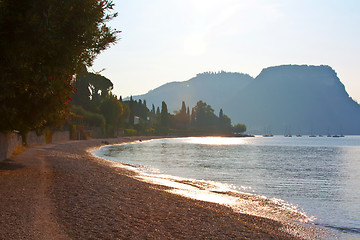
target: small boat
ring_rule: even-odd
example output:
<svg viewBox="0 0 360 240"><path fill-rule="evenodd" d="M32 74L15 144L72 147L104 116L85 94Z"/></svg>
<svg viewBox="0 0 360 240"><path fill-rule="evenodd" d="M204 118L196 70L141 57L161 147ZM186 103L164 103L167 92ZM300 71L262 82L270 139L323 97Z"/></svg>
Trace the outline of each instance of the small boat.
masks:
<svg viewBox="0 0 360 240"><path fill-rule="evenodd" d="M269 127L267 127L264 131L265 134L261 136L266 137L273 137L273 134L271 134L271 128Z"/></svg>
<svg viewBox="0 0 360 240"><path fill-rule="evenodd" d="M309 137L316 137L316 135L309 135Z"/></svg>
<svg viewBox="0 0 360 240"><path fill-rule="evenodd" d="M273 137L273 135L271 134L267 134L263 135L263 137Z"/></svg>
<svg viewBox="0 0 360 240"><path fill-rule="evenodd" d="M291 128L286 127L284 134L284 137L292 137L291 132Z"/></svg>

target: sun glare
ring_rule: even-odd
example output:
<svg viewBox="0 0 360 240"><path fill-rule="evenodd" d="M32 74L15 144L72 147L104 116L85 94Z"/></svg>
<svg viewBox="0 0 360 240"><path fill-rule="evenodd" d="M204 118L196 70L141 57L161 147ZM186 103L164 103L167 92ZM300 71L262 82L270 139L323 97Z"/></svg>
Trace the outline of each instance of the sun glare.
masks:
<svg viewBox="0 0 360 240"><path fill-rule="evenodd" d="M212 145L237 145L242 144L244 143L244 139L240 138L235 138L217 137L196 137L194 138L190 138L186 141L189 143L197 144Z"/></svg>
<svg viewBox="0 0 360 240"><path fill-rule="evenodd" d="M194 56L198 56L205 52L206 46L204 39L200 36L188 36L184 41L184 51L186 55Z"/></svg>

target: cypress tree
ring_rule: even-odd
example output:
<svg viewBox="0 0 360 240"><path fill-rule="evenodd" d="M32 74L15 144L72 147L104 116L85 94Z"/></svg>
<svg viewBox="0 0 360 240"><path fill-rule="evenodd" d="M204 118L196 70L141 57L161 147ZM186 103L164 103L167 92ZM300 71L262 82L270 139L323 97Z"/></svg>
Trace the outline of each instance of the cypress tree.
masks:
<svg viewBox="0 0 360 240"><path fill-rule="evenodd" d="M183 100L182 105L180 112L181 115L186 115L186 106L184 101Z"/></svg>
<svg viewBox="0 0 360 240"><path fill-rule="evenodd" d="M190 120L190 124L193 128L196 124L196 116L195 107L193 107L191 113Z"/></svg>
<svg viewBox="0 0 360 240"><path fill-rule="evenodd" d="M223 117L223 110L221 108L219 114L219 119L222 119Z"/></svg>
<svg viewBox="0 0 360 240"><path fill-rule="evenodd" d="M160 121L161 119L161 125L164 127L168 128L169 124L169 116L167 106L165 102L163 100L162 102L162 106L160 115L161 115Z"/></svg>
<svg viewBox="0 0 360 240"><path fill-rule="evenodd" d="M151 112L153 115L154 117L156 113L156 112L154 104L152 104L152 108Z"/></svg>

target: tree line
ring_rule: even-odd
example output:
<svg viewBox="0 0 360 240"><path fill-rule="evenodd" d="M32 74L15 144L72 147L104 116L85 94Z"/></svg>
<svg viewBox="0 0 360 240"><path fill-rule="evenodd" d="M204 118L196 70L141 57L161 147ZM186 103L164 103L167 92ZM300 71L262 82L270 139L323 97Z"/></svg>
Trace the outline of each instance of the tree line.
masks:
<svg viewBox="0 0 360 240"><path fill-rule="evenodd" d="M246 126L242 124L232 126L230 118L224 114L222 108L217 115L212 107L201 100L190 111L190 107L183 101L179 110L174 112L173 114L168 111L167 104L163 101L161 107L155 107L153 103L150 110L147 106L146 100L134 100L131 96L129 100L123 101L121 95L119 98L111 92L113 85L111 81L105 77L98 74L88 72L85 70L81 76L75 81L74 86L76 90L72 97L72 105L69 119L67 121L68 126L75 131L74 126L79 128L83 131L82 135L86 135L86 129L90 130L96 128L101 131L103 137L113 137L119 135L119 130L123 130L125 135L165 135L169 134L186 135L233 134L234 132L241 133L246 131Z"/></svg>

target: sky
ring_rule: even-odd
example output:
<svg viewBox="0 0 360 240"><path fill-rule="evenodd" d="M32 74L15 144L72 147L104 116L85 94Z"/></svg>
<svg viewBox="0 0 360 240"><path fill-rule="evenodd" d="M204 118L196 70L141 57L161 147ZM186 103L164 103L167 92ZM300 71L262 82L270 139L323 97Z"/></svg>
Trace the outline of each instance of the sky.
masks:
<svg viewBox="0 0 360 240"><path fill-rule="evenodd" d="M119 16L108 24L120 31L118 43L99 55L89 71L100 72L114 83L113 93L121 97L143 94L168 82L177 81L186 81L200 73L210 71L215 72L220 71L248 73L255 78L263 68L286 64L329 65L335 70L350 96L360 104L360 0L190 0L114 0L115 8Z"/></svg>

